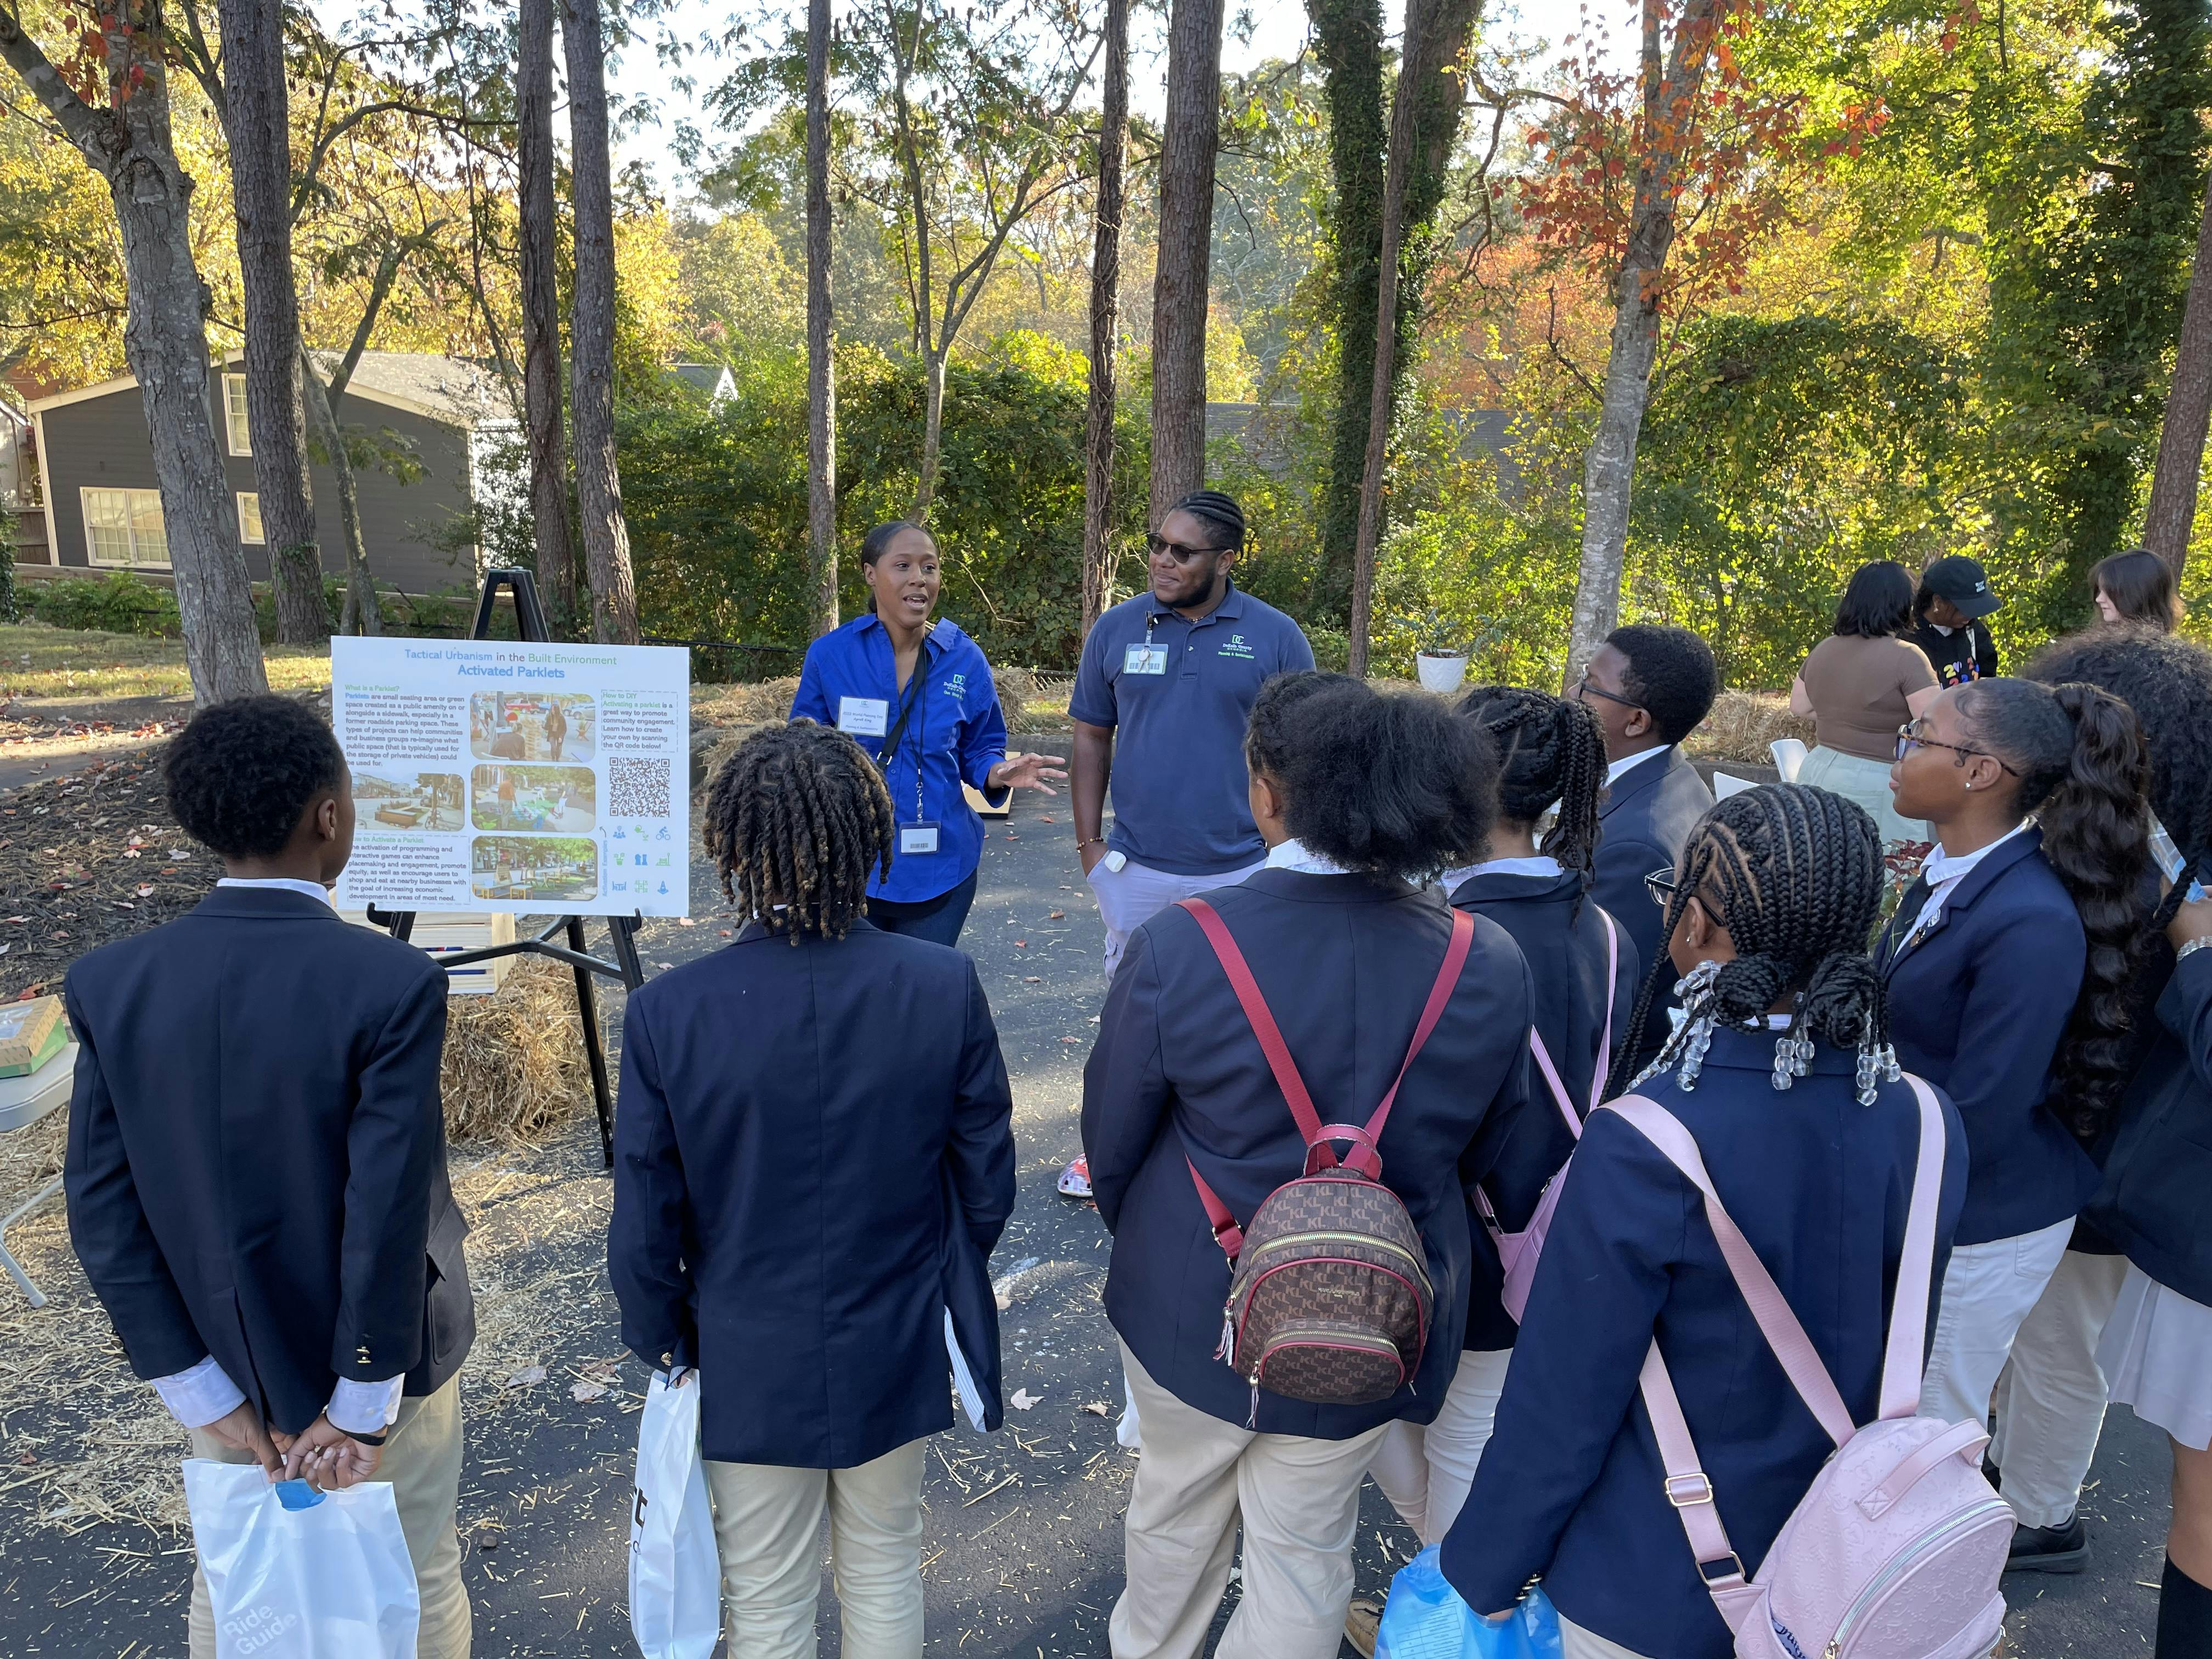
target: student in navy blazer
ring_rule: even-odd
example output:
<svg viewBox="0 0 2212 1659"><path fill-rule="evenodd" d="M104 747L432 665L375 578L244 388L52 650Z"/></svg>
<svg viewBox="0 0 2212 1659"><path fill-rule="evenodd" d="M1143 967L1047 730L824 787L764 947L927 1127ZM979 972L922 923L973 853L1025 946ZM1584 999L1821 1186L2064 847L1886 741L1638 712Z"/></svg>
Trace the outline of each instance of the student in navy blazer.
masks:
<svg viewBox="0 0 2212 1659"><path fill-rule="evenodd" d="M1708 714L1717 692L1717 672L1709 646L1696 634L1680 628L1639 624L1616 629L1595 653L1570 695L1596 714L1604 732L1608 764L1591 896L1629 931L1640 962L1649 965L1663 959L1665 940L1655 910L1642 893L1645 875L1674 863L1689 831L1713 803L1712 793L1678 747ZM1665 1030L1656 1026L1647 1036L1640 1062L1655 1054Z"/></svg>
<svg viewBox="0 0 2212 1659"><path fill-rule="evenodd" d="M1535 1027L1577 1120L1593 1105L1616 1042L1626 1035L1639 975L1635 945L1589 896L1606 762L1601 728L1589 707L1534 690L1486 685L1467 692L1458 712L1488 736L1498 759L1500 812L1480 864L1446 872L1438 884L1455 906L1498 923L1516 941L1531 972ZM1439 1542L1456 1516L1488 1437L1517 1327L1502 1304L1503 1273L1497 1249L1477 1212L1462 1358L1436 1419L1425 1425L1405 1420L1394 1424L1370 1473L1424 1543ZM1556 1170L1571 1156L1576 1139L1540 1068L1531 1068L1531 1103L1517 1132L1534 1161ZM1538 844L1536 821L1556 806L1556 818Z"/></svg>
<svg viewBox="0 0 2212 1659"><path fill-rule="evenodd" d="M2062 1259L2077 1213L2095 1188L2098 1170L2084 1148L2125 1082L2127 1009L2141 919L2136 891L2146 871L2147 763L2137 721L2123 702L2082 684L2051 689L2027 679L1990 678L1947 689L1901 734L1892 782L1899 814L1931 822L1940 842L1899 902L1876 949L1889 988L1896 1046L1903 1065L1949 1091L1966 1125L1972 1173L1923 1389L1924 1412L1946 1421L1982 1420L2021 1325Z"/></svg>
<svg viewBox="0 0 2212 1659"><path fill-rule="evenodd" d="M1311 1405L1252 1388L1216 1355L1231 1273L1192 1180L1194 1168L1240 1221L1303 1169L1307 1148L1220 964L1192 915L1171 906L1138 928L1110 990L1085 1079L1084 1139L1101 1212L1115 1238L1105 1294L1145 1439L1127 1517L1127 1579L1109 1626L1114 1659L1194 1659L1207 1635L1243 1527L1243 1595L1218 1650L1224 1659L1331 1659L1340 1639L1352 1582L1350 1553L1360 1480L1390 1420L1434 1416L1458 1361L1472 1249L1464 1183L1490 1176L1510 1225L1524 1222L1547 1170L1511 1164L1525 1095L1528 970L1504 930L1480 920L1455 993L1405 1079L1380 1140L1381 1177L1403 1200L1426 1246L1434 1291L1433 1322L1416 1376L1393 1398L1370 1406ZM1453 927L1442 899L1409 880L1480 848L1494 810L1494 766L1474 727L1427 699L1387 697L1342 676L1300 674L1272 680L1255 702L1247 743L1254 817L1270 848L1267 868L1206 896L1247 959L1323 1118L1367 1117L1402 1064Z"/></svg>
<svg viewBox="0 0 2212 1659"><path fill-rule="evenodd" d="M816 1537L826 1506L846 1643L871 1655L921 1651L921 1494L925 1438L951 1425L948 1359L968 1373L974 1411L996 1426L998 1336L986 1265L1015 1198L1010 1090L991 1016L972 963L956 950L873 928L864 918L866 886L892 847L892 810L874 762L844 734L804 721L755 733L727 761L710 788L704 841L748 922L728 948L659 977L632 995L626 1023L609 1261L627 1347L680 1385L700 1387L701 1443L715 1511L732 1652L811 1651L819 1571Z"/></svg>
<svg viewBox="0 0 2212 1659"><path fill-rule="evenodd" d="M240 698L200 712L172 744L164 765L170 811L188 835L223 858L225 878L185 917L87 954L70 969L64 997L79 1048L64 1174L72 1244L134 1367L190 1432L193 1456L270 1466L328 1487L389 1481L421 1590L423 1659L466 1659L471 1632L454 1518L463 1451L458 1376L475 1330L459 1213L448 1185L440 1086L447 977L420 950L339 918L326 896L351 853L355 818L346 763L323 719L289 697ZM217 1635L204 1585L196 1572L189 1615L191 1659L213 1659Z"/></svg>
<svg viewBox="0 0 2212 1659"><path fill-rule="evenodd" d="M1721 1256L1698 1191L1639 1131L1610 1111L1590 1115L1549 1231L1491 1440L1440 1560L1444 1574L1478 1613L1503 1613L1539 1576L1560 1616L1565 1659L1722 1659L1735 1650L1670 1504L1638 1377L1654 1340L1667 1362L1730 1541L1751 1575L1834 1446L1784 1374ZM1818 789L1778 784L1745 791L1719 803L1692 836L1665 913L1674 971L1690 978L1686 1022L1633 1091L1668 1109L1690 1130L1726 1206L1787 1299L1857 1422L1876 1415L1882 1353L1919 1142L1920 1111L1909 1085L1885 1080L1881 1059L1886 998L1863 948L1878 908L1883 874L1877 826L1858 805ZM1948 1105L1936 1274L1963 1200L1966 1153ZM1639 994L1636 1024L1653 1017L1656 975ZM1811 1058L1801 1069L1778 1045L1810 1039Z"/></svg>

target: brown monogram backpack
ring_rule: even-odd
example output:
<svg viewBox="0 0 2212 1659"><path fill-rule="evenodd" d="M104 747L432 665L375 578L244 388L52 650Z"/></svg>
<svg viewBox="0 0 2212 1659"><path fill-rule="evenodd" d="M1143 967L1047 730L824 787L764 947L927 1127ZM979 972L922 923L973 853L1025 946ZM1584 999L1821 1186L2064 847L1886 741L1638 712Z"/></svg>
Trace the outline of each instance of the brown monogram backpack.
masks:
<svg viewBox="0 0 2212 1659"><path fill-rule="evenodd" d="M1251 1385L1253 1427L1261 1387L1304 1403L1358 1405L1388 1400L1410 1379L1419 1366L1430 1327L1434 1294L1424 1245L1401 1199L1380 1182L1379 1139L1405 1076L1449 1002L1471 947L1474 928L1470 915L1455 910L1449 946L1397 1078L1366 1124L1323 1123L1239 948L1217 912L1201 898L1180 902L1199 923L1227 975L1309 1149L1304 1175L1272 1191L1243 1228L1191 1164L1193 1183L1233 1272L1218 1355ZM1340 1163L1333 1142L1351 1149Z"/></svg>

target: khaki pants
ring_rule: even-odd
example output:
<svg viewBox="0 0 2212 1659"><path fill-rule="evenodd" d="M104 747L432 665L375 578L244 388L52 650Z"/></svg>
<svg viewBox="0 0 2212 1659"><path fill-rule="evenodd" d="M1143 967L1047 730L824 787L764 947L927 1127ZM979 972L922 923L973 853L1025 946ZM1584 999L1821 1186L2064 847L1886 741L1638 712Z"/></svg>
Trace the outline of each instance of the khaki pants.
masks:
<svg viewBox="0 0 2212 1659"><path fill-rule="evenodd" d="M1390 1424L1369 1474L1425 1546L1441 1543L1462 1509L1493 1425L1512 1350L1464 1351L1436 1419L1425 1425L1402 1421Z"/></svg>
<svg viewBox="0 0 2212 1659"><path fill-rule="evenodd" d="M1559 1620L1562 1641L1562 1659L1644 1659L1642 1656L1629 1649L1574 1624L1561 1615Z"/></svg>
<svg viewBox="0 0 2212 1659"><path fill-rule="evenodd" d="M2099 1441L2107 1402L2107 1382L2096 1360L2098 1344L2118 1297L2129 1262L2124 1256L2091 1255L2069 1249L2019 1330L1996 1392L1996 1428L1988 1456L2003 1473L2002 1495L2021 1526L2057 1528L2073 1516Z"/></svg>
<svg viewBox="0 0 2212 1659"><path fill-rule="evenodd" d="M924 1531L921 1492L927 1440L917 1439L862 1466L826 1470L713 1462L705 1462L723 1577L726 1640L729 1654L746 1659L809 1659L817 1652L816 1617L820 1574L818 1534L825 1508L830 1513L833 1576L840 1612L844 1659L920 1659L923 1645L924 1606L920 1561Z"/></svg>
<svg viewBox="0 0 2212 1659"><path fill-rule="evenodd" d="M1918 1415L1947 1423L1986 1423L1997 1382L2011 1354L2015 1338L2065 1255L2074 1223L2071 1218L2032 1233L1976 1244L1954 1246L1942 1283L1941 1304L1928 1352Z"/></svg>
<svg viewBox="0 0 2212 1659"><path fill-rule="evenodd" d="M1215 1659L1335 1659L1353 1586L1352 1556L1361 1480L1385 1434L1385 1426L1344 1441L1248 1431L1191 1407L1155 1382L1124 1344L1121 1354L1131 1393L1141 1413L1144 1443L1126 1516L1127 1584L1110 1616L1109 1639L1112 1659L1197 1659L1224 1590L1243 1528L1243 1596L1217 1648Z"/></svg>
<svg viewBox="0 0 2212 1659"><path fill-rule="evenodd" d="M375 1479L389 1482L417 1580L421 1612L417 1645L418 1659L470 1659L472 1616L462 1578L456 1515L463 1447L458 1376L428 1397L404 1399L388 1436ZM214 1622L205 1583L195 1568L188 1624L190 1659L213 1659L216 1650ZM203 1430L191 1431L191 1455L234 1464L252 1462L248 1455L227 1446Z"/></svg>

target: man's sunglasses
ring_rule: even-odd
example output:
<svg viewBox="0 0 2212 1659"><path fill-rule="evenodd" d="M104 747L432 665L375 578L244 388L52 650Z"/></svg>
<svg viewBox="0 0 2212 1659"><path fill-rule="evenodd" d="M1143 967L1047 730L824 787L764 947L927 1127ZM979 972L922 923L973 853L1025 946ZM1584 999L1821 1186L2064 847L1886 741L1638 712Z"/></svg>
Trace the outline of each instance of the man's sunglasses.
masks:
<svg viewBox="0 0 2212 1659"><path fill-rule="evenodd" d="M1633 699L1606 689L1594 683L1586 672L1572 690L1572 695L1580 700L1592 695L1631 708L1644 709L1645 706Z"/></svg>
<svg viewBox="0 0 2212 1659"><path fill-rule="evenodd" d="M1946 749L1961 756L1987 757L1996 761L2003 771L2018 777L2017 771L1990 751L1936 740L1923 735L1923 721L1916 719L1899 727L1893 757L1901 763L1915 747Z"/></svg>
<svg viewBox="0 0 2212 1659"><path fill-rule="evenodd" d="M1156 533L1150 533L1146 539L1149 554L1155 556L1164 554L1185 560L1237 550L1214 546L1195 547L1173 542Z"/></svg>

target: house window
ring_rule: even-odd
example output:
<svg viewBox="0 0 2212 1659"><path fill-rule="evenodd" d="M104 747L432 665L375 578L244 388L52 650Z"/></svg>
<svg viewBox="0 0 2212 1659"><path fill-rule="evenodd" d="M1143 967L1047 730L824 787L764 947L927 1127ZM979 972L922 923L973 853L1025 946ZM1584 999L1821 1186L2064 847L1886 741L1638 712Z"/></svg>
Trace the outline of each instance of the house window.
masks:
<svg viewBox="0 0 2212 1659"><path fill-rule="evenodd" d="M256 492L238 492L235 497L241 543L263 544L265 540L258 495Z"/></svg>
<svg viewBox="0 0 2212 1659"><path fill-rule="evenodd" d="M81 489L89 560L94 565L131 567L167 567L170 562L158 489Z"/></svg>
<svg viewBox="0 0 2212 1659"><path fill-rule="evenodd" d="M243 374L227 374L222 376L226 425L229 453L234 456L250 456L252 453L247 411L246 380Z"/></svg>

